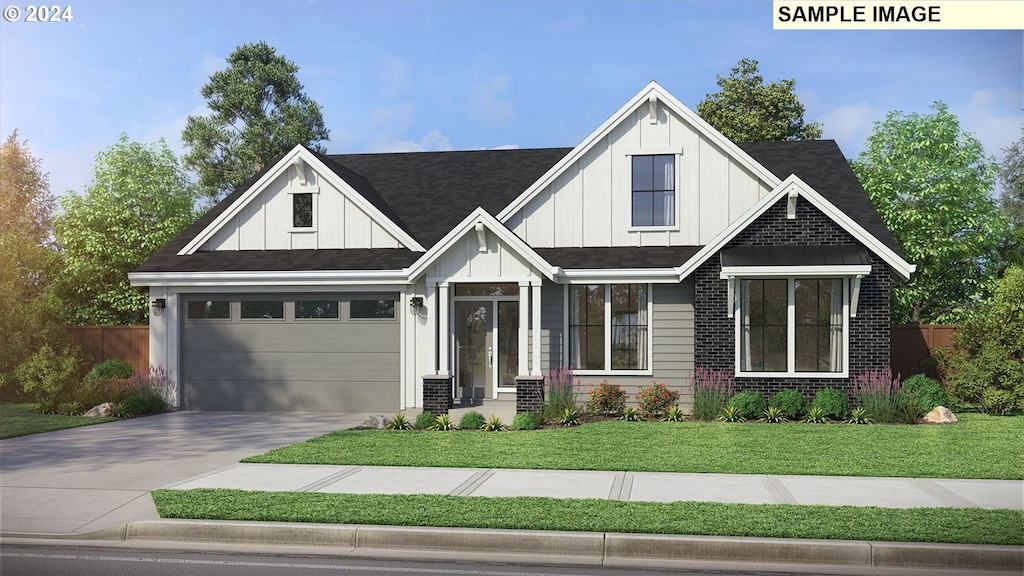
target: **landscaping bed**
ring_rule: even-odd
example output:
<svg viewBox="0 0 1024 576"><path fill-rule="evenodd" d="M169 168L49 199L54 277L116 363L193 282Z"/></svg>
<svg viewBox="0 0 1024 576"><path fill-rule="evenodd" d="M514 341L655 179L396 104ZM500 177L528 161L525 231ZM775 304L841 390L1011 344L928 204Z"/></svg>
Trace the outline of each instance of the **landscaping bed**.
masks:
<svg viewBox="0 0 1024 576"><path fill-rule="evenodd" d="M43 414L36 411L34 403L5 403L0 404L0 439L15 437L109 422L118 420L118 418L106 417L90 417L49 414Z"/></svg>

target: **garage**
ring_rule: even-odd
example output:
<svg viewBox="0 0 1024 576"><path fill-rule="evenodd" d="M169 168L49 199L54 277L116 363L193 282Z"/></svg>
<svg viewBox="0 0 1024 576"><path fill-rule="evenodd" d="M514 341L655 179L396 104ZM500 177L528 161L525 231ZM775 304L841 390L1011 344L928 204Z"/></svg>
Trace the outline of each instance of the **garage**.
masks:
<svg viewBox="0 0 1024 576"><path fill-rule="evenodd" d="M236 411L390 412L400 407L400 322L396 312L397 294L314 294L306 295L250 294L240 295L198 295L182 298L181 363L183 408L189 410Z"/></svg>

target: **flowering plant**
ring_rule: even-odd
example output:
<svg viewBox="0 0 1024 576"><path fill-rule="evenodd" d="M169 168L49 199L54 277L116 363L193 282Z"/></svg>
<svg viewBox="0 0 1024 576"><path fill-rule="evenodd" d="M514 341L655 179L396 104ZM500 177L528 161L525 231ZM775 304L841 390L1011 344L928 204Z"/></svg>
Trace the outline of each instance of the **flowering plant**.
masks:
<svg viewBox="0 0 1024 576"><path fill-rule="evenodd" d="M589 399L587 403L587 408L589 412L597 414L613 415L617 415L621 413L625 406L626 394L619 385L610 384L606 379L589 391Z"/></svg>
<svg viewBox="0 0 1024 576"><path fill-rule="evenodd" d="M636 397L639 403L640 412L646 417L659 416L665 413L679 398L679 392L667 389L663 383L653 382L651 386L640 389L639 393Z"/></svg>

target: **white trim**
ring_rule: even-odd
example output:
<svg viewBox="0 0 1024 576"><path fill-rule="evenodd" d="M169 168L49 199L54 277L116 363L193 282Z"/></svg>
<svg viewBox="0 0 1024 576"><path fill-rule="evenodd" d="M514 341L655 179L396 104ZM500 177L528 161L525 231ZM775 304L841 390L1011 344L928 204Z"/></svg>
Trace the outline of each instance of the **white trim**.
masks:
<svg viewBox="0 0 1024 576"><path fill-rule="evenodd" d="M191 287L224 286L277 286L300 285L359 285L389 283L400 285L409 285L407 273L403 270L334 270L330 271L303 271L187 272L134 272L128 274L131 286L170 286Z"/></svg>
<svg viewBox="0 0 1024 576"><path fill-rule="evenodd" d="M644 283L668 283L677 284L681 282L673 268L653 268L651 269L563 269L560 276L565 281L558 283L569 284Z"/></svg>
<svg viewBox="0 0 1024 576"><path fill-rule="evenodd" d="M519 324L518 343L518 359L517 374L525 376L529 374L529 351L528 347L529 329L529 323L530 283L527 281L519 281L519 303L518 318Z"/></svg>
<svg viewBox="0 0 1024 576"><path fill-rule="evenodd" d="M855 318L857 316L857 312L861 281L864 275L855 275L852 280L852 292L850 302L850 315Z"/></svg>
<svg viewBox="0 0 1024 576"><path fill-rule="evenodd" d="M891 267L907 280L917 267L906 261L868 232L795 175L790 175L787 179L731 224L713 240L682 265L675 269L681 281L691 274L703 263L726 246L728 242L751 224L784 196L792 192L802 196L866 247L880 257Z"/></svg>
<svg viewBox="0 0 1024 576"><path fill-rule="evenodd" d="M625 150L623 153L626 157L639 156L657 156L670 155L678 157L683 156L684 151L683 147L660 147L638 148L633 148Z"/></svg>
<svg viewBox="0 0 1024 576"><path fill-rule="evenodd" d="M791 278L800 277L805 278L814 277L863 276L871 273L871 265L809 265L803 266L723 266L719 276L722 279L737 277L748 278Z"/></svg>
<svg viewBox="0 0 1024 576"><path fill-rule="evenodd" d="M560 270L546 261L532 248L482 208L478 207L459 224L453 228L439 241L421 256L407 271L408 281L414 281L432 264L449 250L467 234L474 231L481 233L477 228L478 223L488 229L502 242L509 247L518 255L522 257L540 273L552 281ZM476 278L472 282L479 282ZM510 282L507 278L504 282Z"/></svg>
<svg viewBox="0 0 1024 576"><path fill-rule="evenodd" d="M298 161L302 161L318 175L336 188L350 201L361 209L375 222L396 238L400 243L411 250L421 252L426 250L416 240L374 206L346 182L326 166L314 155L302 145L297 145L252 185L234 202L200 232L180 251L177 255L190 255L197 251L259 195L274 181ZM309 193L300 189L297 193Z"/></svg>
<svg viewBox="0 0 1024 576"><path fill-rule="evenodd" d="M542 287L541 283L539 281L532 283L530 289L532 295L530 299L532 318L531 326L532 334L532 348L531 353L532 357L530 374L533 376L540 376L544 373L541 368L541 303L542 297L541 293Z"/></svg>
<svg viewBox="0 0 1024 576"><path fill-rule="evenodd" d="M663 106L682 117L684 121L692 125L703 138L708 140L734 159L740 165L769 187L776 187L780 181L777 177L660 86L657 82L652 81L638 93L520 195L497 214L497 219L504 223L526 206L530 201L554 181L627 118L642 106L648 105L652 97L657 98ZM677 192L677 205L679 197Z"/></svg>

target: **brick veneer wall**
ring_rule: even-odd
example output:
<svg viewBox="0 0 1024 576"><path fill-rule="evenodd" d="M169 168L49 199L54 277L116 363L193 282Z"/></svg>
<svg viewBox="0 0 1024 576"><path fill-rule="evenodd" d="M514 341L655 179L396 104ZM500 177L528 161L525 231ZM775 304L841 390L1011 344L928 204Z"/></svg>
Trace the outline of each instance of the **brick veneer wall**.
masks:
<svg viewBox="0 0 1024 576"><path fill-rule="evenodd" d="M696 366L727 371L731 374L735 373L735 318L728 318L727 281L719 277L721 270L720 258L716 253L695 271L695 316ZM849 319L850 341L849 353L850 377L863 371L884 368L890 366L890 309L889 304L890 270L883 260L869 251L872 272L861 280L857 316ZM732 240L726 247L796 245L860 245L852 236L803 198L798 199L796 220L787 220L787 199L783 198ZM759 378L737 377L736 390L753 389L767 396L785 388L797 388L811 401L817 390L830 387L840 388L848 395L852 392L852 379L812 378Z"/></svg>
<svg viewBox="0 0 1024 576"><path fill-rule="evenodd" d="M544 403L544 381L543 377L537 377L535 378L516 378L516 412L538 412Z"/></svg>
<svg viewBox="0 0 1024 576"><path fill-rule="evenodd" d="M438 376L440 377L423 377L423 407L424 411L429 411L436 415L447 414L453 403L452 394L452 377Z"/></svg>

